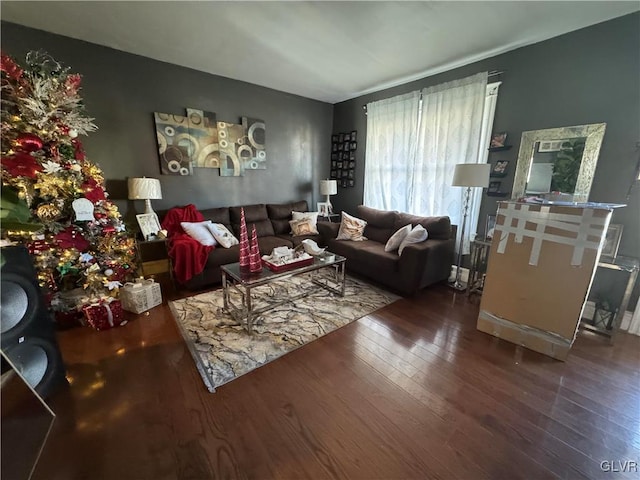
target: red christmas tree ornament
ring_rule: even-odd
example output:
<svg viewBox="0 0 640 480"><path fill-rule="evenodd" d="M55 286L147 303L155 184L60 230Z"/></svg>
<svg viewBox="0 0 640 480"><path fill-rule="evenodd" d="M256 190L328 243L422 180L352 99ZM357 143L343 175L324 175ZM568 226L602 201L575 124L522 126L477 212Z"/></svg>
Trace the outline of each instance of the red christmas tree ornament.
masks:
<svg viewBox="0 0 640 480"><path fill-rule="evenodd" d="M244 209L241 207L240 232L240 244L239 261L240 273L250 273L250 248L247 229L246 225Z"/></svg>
<svg viewBox="0 0 640 480"><path fill-rule="evenodd" d="M65 81L65 87L69 94L75 94L80 86L81 82L81 75L77 74L70 74Z"/></svg>
<svg viewBox="0 0 640 480"><path fill-rule="evenodd" d="M71 143L74 145L75 151L74 158L79 161L84 161L85 159L85 154L83 149L82 144L79 140L75 139L73 139Z"/></svg>
<svg viewBox="0 0 640 480"><path fill-rule="evenodd" d="M262 262L259 247L255 225L255 223L252 227L252 235L250 249L250 273L257 273L262 271Z"/></svg>
<svg viewBox="0 0 640 480"><path fill-rule="evenodd" d="M42 149L43 145L42 139L36 135L31 133L21 133L15 141L16 147L18 149L27 152L33 152Z"/></svg>
<svg viewBox="0 0 640 480"><path fill-rule="evenodd" d="M36 159L29 154L24 152L18 152L10 157L3 157L1 163L5 170L13 177L22 176L35 179L38 172L42 171L43 167L36 161Z"/></svg>
<svg viewBox="0 0 640 480"><path fill-rule="evenodd" d="M84 251L88 249L90 245L88 241L82 236L81 232L75 230L72 225L61 232L55 235L54 239L55 238L61 248L75 248L80 251Z"/></svg>
<svg viewBox="0 0 640 480"><path fill-rule="evenodd" d="M104 190L93 178L87 180L83 183L81 187L84 193L84 196L94 204L101 200L105 200L106 198Z"/></svg>
<svg viewBox="0 0 640 480"><path fill-rule="evenodd" d="M15 62L12 58L7 55L0 55L0 71L5 72L9 78L16 80L20 79L23 75L23 71Z"/></svg>

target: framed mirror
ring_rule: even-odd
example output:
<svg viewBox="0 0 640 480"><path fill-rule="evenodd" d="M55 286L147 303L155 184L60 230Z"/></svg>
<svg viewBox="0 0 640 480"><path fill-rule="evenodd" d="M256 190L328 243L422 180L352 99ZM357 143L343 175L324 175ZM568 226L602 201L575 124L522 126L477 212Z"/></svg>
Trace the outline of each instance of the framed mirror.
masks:
<svg viewBox="0 0 640 480"><path fill-rule="evenodd" d="M512 192L512 199L517 199L526 195L536 195L550 200L559 199L575 202L587 202L595 171L600 149L607 124L601 123L522 132L521 140Z"/></svg>

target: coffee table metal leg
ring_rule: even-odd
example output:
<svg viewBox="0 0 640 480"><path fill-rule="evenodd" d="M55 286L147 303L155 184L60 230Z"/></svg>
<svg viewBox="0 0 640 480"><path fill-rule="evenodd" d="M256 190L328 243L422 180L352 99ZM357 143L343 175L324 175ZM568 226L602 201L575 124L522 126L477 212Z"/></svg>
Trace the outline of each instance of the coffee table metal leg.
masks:
<svg viewBox="0 0 640 480"><path fill-rule="evenodd" d="M253 316L251 298L251 289L247 287L246 290L246 295L245 299L246 305L245 304L246 311L246 315L247 329L248 333L252 334L253 322Z"/></svg>
<svg viewBox="0 0 640 480"><path fill-rule="evenodd" d="M222 279L223 297L223 303L224 309L225 311L229 311L229 303L228 299L229 291L227 282L226 273L222 269L221 275Z"/></svg>
<svg viewBox="0 0 640 480"><path fill-rule="evenodd" d="M346 262L342 262L339 268L341 280L341 287L340 296L344 297L345 293L345 280L346 282L345 268Z"/></svg>

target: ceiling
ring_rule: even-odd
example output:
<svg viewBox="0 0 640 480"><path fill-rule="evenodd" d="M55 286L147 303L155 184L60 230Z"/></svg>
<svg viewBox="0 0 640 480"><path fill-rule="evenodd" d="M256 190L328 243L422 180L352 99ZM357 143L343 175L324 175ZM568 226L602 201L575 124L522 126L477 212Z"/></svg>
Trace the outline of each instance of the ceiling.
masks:
<svg viewBox="0 0 640 480"><path fill-rule="evenodd" d="M331 103L335 103L447 70L639 10L640 2L592 1L481 2L176 2L21 2L1 1L1 19L171 63Z"/></svg>

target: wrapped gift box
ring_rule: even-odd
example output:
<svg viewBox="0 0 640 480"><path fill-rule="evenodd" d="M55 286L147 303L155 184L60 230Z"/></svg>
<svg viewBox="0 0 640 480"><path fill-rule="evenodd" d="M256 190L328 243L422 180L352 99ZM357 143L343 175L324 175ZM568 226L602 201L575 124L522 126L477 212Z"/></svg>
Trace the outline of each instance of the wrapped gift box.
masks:
<svg viewBox="0 0 640 480"><path fill-rule="evenodd" d="M76 288L76 289L58 292L53 295L50 303L53 308L56 322L60 329L65 329L85 325L84 314L82 310L82 306L90 302L90 298L89 293L82 288Z"/></svg>
<svg viewBox="0 0 640 480"><path fill-rule="evenodd" d="M86 305L82 308L85 318L86 323L97 330L104 330L123 325L127 323L124 319L121 301L111 297L107 297L96 302Z"/></svg>
<svg viewBox="0 0 640 480"><path fill-rule="evenodd" d="M124 310L138 314L146 311L162 303L162 297L160 285L152 279L145 280L143 279L132 283L127 283L124 287L120 289L120 298Z"/></svg>
<svg viewBox="0 0 640 480"><path fill-rule="evenodd" d="M59 329L67 329L84 325L84 316L82 311L74 309L75 310L61 311L55 311L54 315L56 323Z"/></svg>

